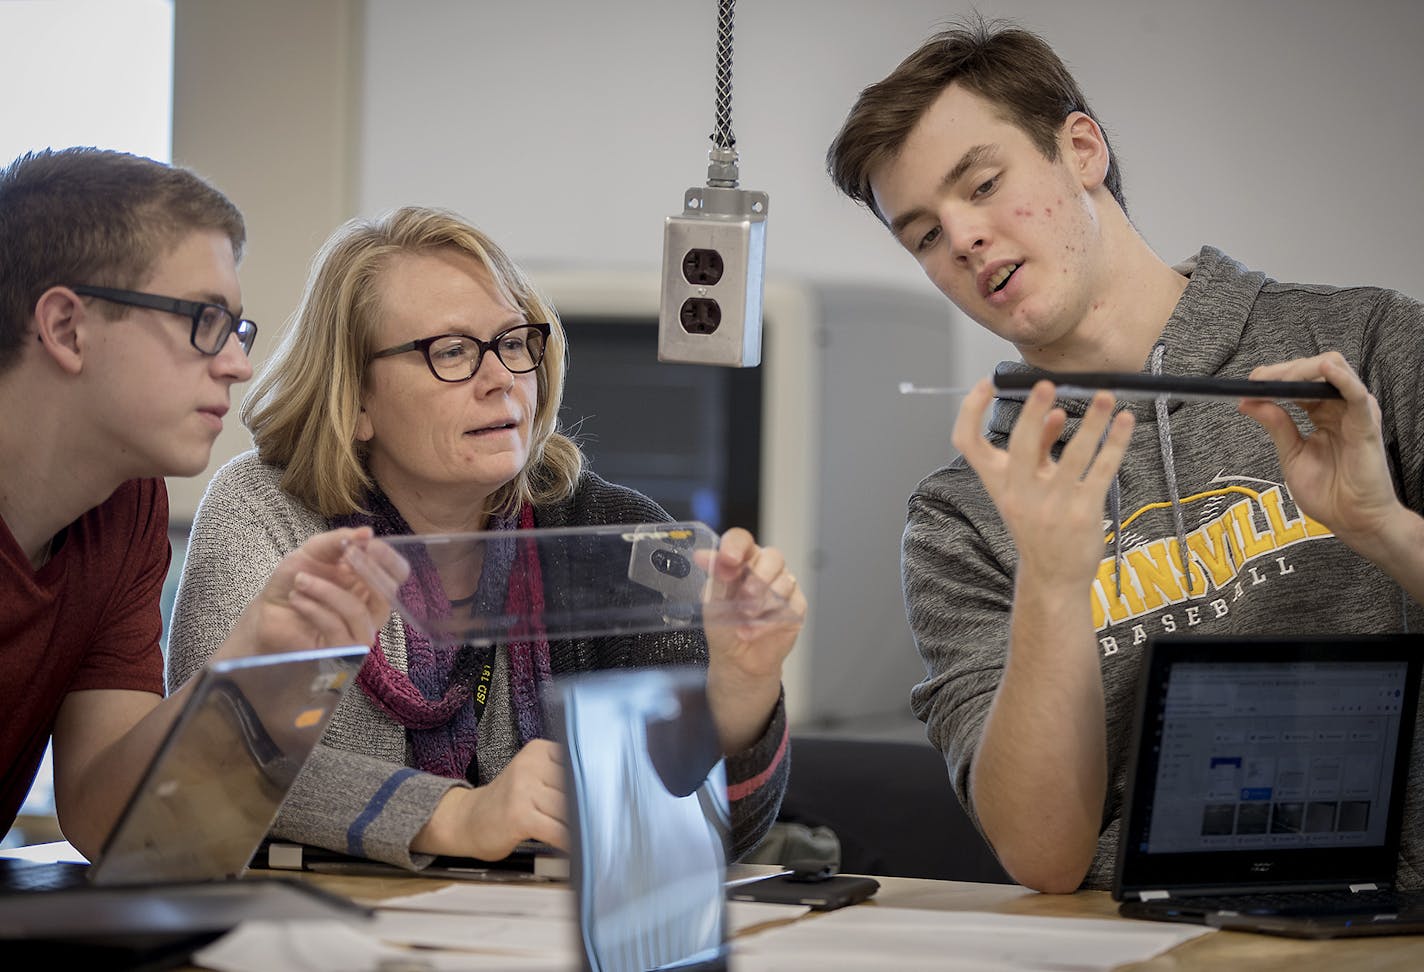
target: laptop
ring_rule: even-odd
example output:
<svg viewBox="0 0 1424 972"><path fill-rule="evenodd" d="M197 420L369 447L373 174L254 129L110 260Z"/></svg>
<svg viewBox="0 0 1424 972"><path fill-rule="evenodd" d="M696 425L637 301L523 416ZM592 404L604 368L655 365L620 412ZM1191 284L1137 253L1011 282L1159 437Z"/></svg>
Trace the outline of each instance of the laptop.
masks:
<svg viewBox="0 0 1424 972"><path fill-rule="evenodd" d="M322 735L338 702L353 683L368 648L355 646L210 661L196 677L180 709L107 838L96 864L5 861L0 869L0 945L8 952L15 942L63 940L118 947L147 948L174 941L216 936L246 917L365 918L369 910L299 882L231 880L242 875L306 759Z"/></svg>
<svg viewBox="0 0 1424 972"><path fill-rule="evenodd" d="M1393 890L1424 654L1424 635L1338 635L1315 638L1162 637L1149 642L1141 677L1134 752L1131 757L1113 894L1124 917L1185 922L1297 937L1327 938L1424 932L1424 895Z"/></svg>
<svg viewBox="0 0 1424 972"><path fill-rule="evenodd" d="M414 871L404 867L311 845L267 837L258 848L250 863L251 868L278 871L304 871L340 875L420 877L436 879L513 883L542 883L567 881L569 874L568 856L554 846L536 840L524 840L505 858L493 860L454 855L438 855L424 868Z"/></svg>
<svg viewBox="0 0 1424 972"><path fill-rule="evenodd" d="M648 972L675 968L681 972L723 972L729 958L724 882L731 824L724 765L705 690L706 672L701 668L672 667L598 672L556 679L552 690L550 727L564 745L571 835L571 882L576 892L579 937L585 972Z"/></svg>

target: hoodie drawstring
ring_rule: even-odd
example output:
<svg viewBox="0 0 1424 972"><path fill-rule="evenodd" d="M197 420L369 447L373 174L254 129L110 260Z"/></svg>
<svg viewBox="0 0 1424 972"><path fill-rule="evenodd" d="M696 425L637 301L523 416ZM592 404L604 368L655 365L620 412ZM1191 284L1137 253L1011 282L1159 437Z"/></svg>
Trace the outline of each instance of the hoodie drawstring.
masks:
<svg viewBox="0 0 1424 972"><path fill-rule="evenodd" d="M1193 582L1188 553L1184 519L1175 472L1167 395L1159 395L1154 401L1156 412L1160 451L1171 504L1174 525L1179 545L1179 554L1189 596L1193 591ZM1154 376L1162 374L1162 362L1165 355L1165 343L1159 342L1154 346L1151 358L1151 369Z"/></svg>
<svg viewBox="0 0 1424 972"><path fill-rule="evenodd" d="M1185 576L1186 590L1189 595L1194 593L1182 508L1175 472L1167 394L1154 398L1160 453L1167 485L1178 546L1181 567ZM1121 498L1120 482L1115 475L1109 491L1109 502L1114 538L1114 580L1117 596L1121 596L1122 545ZM1153 348L1150 359L1151 372L1154 376L1162 374L1162 365L1165 354L1165 343L1159 341Z"/></svg>
<svg viewBox="0 0 1424 972"><path fill-rule="evenodd" d="M1114 574L1115 596L1121 598L1122 540L1121 509L1121 489L1119 477L1115 475L1110 485L1108 498L1114 538Z"/></svg>

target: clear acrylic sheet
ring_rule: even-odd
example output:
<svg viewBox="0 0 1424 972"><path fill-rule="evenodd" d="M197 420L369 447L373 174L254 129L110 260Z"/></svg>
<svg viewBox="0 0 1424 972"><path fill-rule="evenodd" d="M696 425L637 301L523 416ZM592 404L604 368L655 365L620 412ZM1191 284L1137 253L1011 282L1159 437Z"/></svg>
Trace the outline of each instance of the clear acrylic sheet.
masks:
<svg viewBox="0 0 1424 972"><path fill-rule="evenodd" d="M700 522L662 523L381 537L410 563L411 575L397 591L375 574L366 578L385 593L405 620L438 644L489 645L542 637L548 640L720 625L754 626L797 622L787 602L753 577L711 583L708 574L719 541L716 533Z"/></svg>
<svg viewBox="0 0 1424 972"><path fill-rule="evenodd" d="M555 734L565 744L570 817L572 878L578 897L578 921L586 971L595 972L643 972L654 969L717 972L727 969L725 881L727 852L732 826L724 763L701 669L684 667L587 673L557 679L553 705Z"/></svg>

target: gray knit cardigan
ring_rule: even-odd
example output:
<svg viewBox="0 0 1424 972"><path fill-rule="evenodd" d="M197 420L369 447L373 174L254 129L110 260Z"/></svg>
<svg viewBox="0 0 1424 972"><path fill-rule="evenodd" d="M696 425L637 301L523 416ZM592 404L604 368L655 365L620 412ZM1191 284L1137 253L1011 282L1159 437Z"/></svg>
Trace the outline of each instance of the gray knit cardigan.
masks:
<svg viewBox="0 0 1424 972"><path fill-rule="evenodd" d="M304 767L273 825L272 836L419 869L433 858L411 852L410 844L449 788L471 784L409 769L411 758L404 727L390 719L358 688L348 692L315 752ZM254 451L228 461L212 478L194 520L170 628L167 655L168 690L181 686L216 650L254 594L259 591L282 557L329 524L279 488L280 469L262 462ZM733 859L754 848L776 818L789 776L789 747L784 702L779 700L766 732L753 746L725 761L733 819ZM707 646L699 631L560 640L551 646L551 669L555 675L615 668L707 663ZM570 499L535 509L536 526L543 528L668 521L670 516L648 497L585 472ZM477 757L482 783L496 776L516 751L506 662L501 651L490 701L482 722ZM405 622L394 613L380 632L382 648L395 668L406 669Z"/></svg>

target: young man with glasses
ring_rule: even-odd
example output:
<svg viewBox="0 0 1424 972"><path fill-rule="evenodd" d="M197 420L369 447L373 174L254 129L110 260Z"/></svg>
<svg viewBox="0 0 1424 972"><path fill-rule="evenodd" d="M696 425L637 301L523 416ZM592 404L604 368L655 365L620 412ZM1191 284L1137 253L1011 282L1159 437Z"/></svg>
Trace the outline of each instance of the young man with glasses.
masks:
<svg viewBox="0 0 1424 972"><path fill-rule="evenodd" d="M236 266L245 240L244 219L229 200L191 172L122 153L78 148L27 154L0 171L0 416L0 649L0 712L0 831L14 822L52 735L56 805L63 832L86 857L97 852L178 706L176 696L164 699L160 597L170 558L165 477L201 474L230 405L231 387L251 377L248 355L258 327L242 317ZM352 561L378 559L391 577L403 576L405 564L367 531L345 530L317 536L282 561L219 650L225 656L370 642L389 605L354 576Z"/></svg>
<svg viewBox="0 0 1424 972"><path fill-rule="evenodd" d="M1043 891L1109 886L1112 877L1141 648L1154 635L1390 631L1423 625L1424 400L1420 396L1424 308L1391 290L1278 284L1208 246L1182 267L1169 266L1150 249L1127 218L1116 156L1077 84L1048 44L1030 32L975 23L934 36L860 97L828 152L828 169L840 190L870 208L959 310L1015 346L1024 360L1000 365L1000 371L1056 370L1328 381L1343 399L1304 404L1305 432L1274 402L1256 401L1237 405L1190 402L1055 401L1055 387L1040 380L1026 401L996 399L987 379L968 392L952 436L963 457L923 481L910 501L902 567L909 620L929 674L911 693L913 708L946 758L955 789L1014 878ZM1423 884L1424 817L1406 819L1400 885ZM1423 757L1416 759L1412 785L1424 792Z"/></svg>

